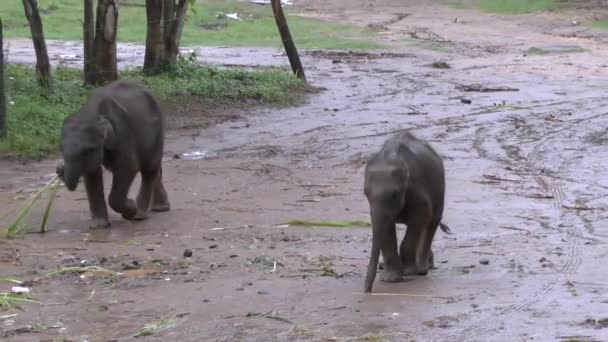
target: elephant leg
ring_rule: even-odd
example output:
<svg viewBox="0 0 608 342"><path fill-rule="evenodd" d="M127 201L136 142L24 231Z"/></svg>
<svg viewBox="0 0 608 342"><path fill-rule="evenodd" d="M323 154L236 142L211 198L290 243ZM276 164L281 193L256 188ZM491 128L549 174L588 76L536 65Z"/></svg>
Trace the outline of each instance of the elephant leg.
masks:
<svg viewBox="0 0 608 342"><path fill-rule="evenodd" d="M121 169L115 168L113 175L113 181L111 191L109 197L109 203L111 208L118 213L122 214L123 218L131 220L136 218L137 212L137 207L135 202L127 197L131 185L137 173L135 170L129 169Z"/></svg>
<svg viewBox="0 0 608 342"><path fill-rule="evenodd" d="M402 262L403 268L403 274L408 275L413 274L413 270L415 270L416 260L416 253L420 232L414 228L413 224L408 224L407 230L400 247L400 257Z"/></svg>
<svg viewBox="0 0 608 342"><path fill-rule="evenodd" d="M395 225L393 224L391 229L387 229L382 233L386 234L382 240L381 247L382 254L384 262L384 271L382 275L381 280L385 282L398 282L402 280L402 265L397 250L397 241Z"/></svg>
<svg viewBox="0 0 608 342"><path fill-rule="evenodd" d="M403 274L410 275L421 274L421 272L428 272L428 254L422 255L419 253L424 242L430 219L430 210L426 208L422 207L409 212L415 212L415 214L410 215L407 225L407 232L406 234L403 258L408 262L403 269Z"/></svg>
<svg viewBox="0 0 608 342"><path fill-rule="evenodd" d="M138 195L136 199L137 207L137 212L133 219L138 220L143 220L148 218L153 192L158 176L158 172L156 171L150 172L142 170L141 175L142 180Z"/></svg>
<svg viewBox="0 0 608 342"><path fill-rule="evenodd" d="M434 258L434 254L432 250L432 248L429 253L429 269L435 269Z"/></svg>
<svg viewBox="0 0 608 342"><path fill-rule="evenodd" d="M106 228L110 226L107 208L104 197L103 177L102 168L100 167L94 171L83 176L91 214L92 218L89 228Z"/></svg>
<svg viewBox="0 0 608 342"><path fill-rule="evenodd" d="M422 275L426 275L428 271L431 266L431 260L434 264L434 258L431 247L433 239L439 223L439 219L433 219L427 226L427 227L422 233L421 239L421 243L419 247L419 252L417 266L417 274Z"/></svg>
<svg viewBox="0 0 608 342"><path fill-rule="evenodd" d="M152 211L159 212L170 211L170 205L166 191L163 184L162 177L162 168L159 168L158 175L156 179L155 183L153 187L153 196Z"/></svg>

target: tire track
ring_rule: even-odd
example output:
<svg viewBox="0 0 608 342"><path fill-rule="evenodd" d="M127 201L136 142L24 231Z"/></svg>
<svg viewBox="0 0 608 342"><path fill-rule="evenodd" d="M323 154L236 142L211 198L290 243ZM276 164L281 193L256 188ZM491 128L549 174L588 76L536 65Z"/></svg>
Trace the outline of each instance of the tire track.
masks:
<svg viewBox="0 0 608 342"><path fill-rule="evenodd" d="M562 233L566 246L566 257L558 270L558 276L546 282L530 296L501 310L492 317L485 317L459 331L446 336L445 341L458 341L469 340L477 336L486 335L498 330L500 323L517 313L526 310L543 301L554 293L558 284L564 276L575 274L583 263L582 242L581 244L582 232L578 224L572 223L555 227ZM516 162L521 166L521 162L529 170L535 170L540 173L543 169L542 165L538 165L541 153L548 146L556 146L562 140L570 139L593 123L595 119L603 117L607 114L603 113L589 117L562 123L568 127L555 127L552 132L543 136L527 155L507 156L517 160L512 160L491 152L483 146L484 141L492 140L491 130L480 126L474 133L472 144L480 157L511 166ZM567 199L563 180L570 180L568 171L573 165L572 151L565 156L562 150L552 152L559 160L557 169L554 175L548 176L549 182L542 176L534 177L535 182L546 191L550 191L553 197L553 206L559 213L559 217L565 222L572 221L572 212L565 208L565 203ZM500 138L511 134L504 128L500 130L494 130L496 145L506 152L506 147ZM544 122L537 122L533 125L543 127ZM575 214L577 220L582 220L579 215ZM583 145L584 141L579 140L578 145ZM580 184L580 179L575 181Z"/></svg>

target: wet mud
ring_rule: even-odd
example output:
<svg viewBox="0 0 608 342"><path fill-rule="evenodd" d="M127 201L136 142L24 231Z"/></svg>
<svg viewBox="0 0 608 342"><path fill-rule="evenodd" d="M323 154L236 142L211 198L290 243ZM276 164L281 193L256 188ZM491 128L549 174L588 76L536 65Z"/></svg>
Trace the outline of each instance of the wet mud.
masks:
<svg viewBox="0 0 608 342"><path fill-rule="evenodd" d="M1 319L0 336L11 341L57 340L84 341L125 341L134 339L145 324L174 317L176 325L141 339L187 341L608 341L607 274L603 272L608 240L608 109L605 95L608 51L599 38L565 38L537 28L554 22L539 14L535 30L517 25L520 19L482 17L472 12L421 5L419 11L387 1L376 5L382 10L391 5L395 13L413 13L396 21L373 14L363 25L379 22L406 40L408 30L423 28L448 39L453 47L449 53L421 47L370 53L370 59L358 54L311 52L302 54L309 81L325 90L311 95L302 106L286 108L239 108L230 122L217 122L203 129L175 129L168 132L164 172L173 210L153 215L145 222L126 222L113 212L111 230L87 230L88 209L82 183L76 192L61 191L46 235L28 234L23 239L1 240L0 273L27 280L32 296L44 304L26 304L23 311L11 310ZM434 243L436 269L423 277L407 277L403 283L375 283L373 295L361 294L371 243L369 227L323 228L286 226L286 221L370 220L362 189L364 161L392 134L407 129L430 142L444 158L447 186L445 218L454 235L437 232ZM4 213L52 176L55 161L23 164L0 160L0 202ZM230 49L229 64L289 66L285 57L275 57L272 49ZM542 41L544 46L581 46L585 52L524 56L525 49ZM55 269L72 266L96 266L122 273L118 275L91 272L48 275ZM309 15L318 4L318 17L342 17L342 9L305 1L302 8ZM364 8L335 1L345 7L351 19L364 17ZM428 67L438 60L449 62L450 69ZM465 18L466 25L453 24L453 17Z"/></svg>

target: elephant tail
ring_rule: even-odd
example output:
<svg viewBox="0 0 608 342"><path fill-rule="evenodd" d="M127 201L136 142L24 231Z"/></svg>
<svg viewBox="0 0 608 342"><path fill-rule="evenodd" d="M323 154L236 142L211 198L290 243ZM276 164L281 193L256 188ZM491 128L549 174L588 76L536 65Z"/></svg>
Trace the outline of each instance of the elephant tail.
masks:
<svg viewBox="0 0 608 342"><path fill-rule="evenodd" d="M449 227L445 223L441 222L439 224L440 229L445 233L449 235L452 235L452 233Z"/></svg>
<svg viewBox="0 0 608 342"><path fill-rule="evenodd" d="M372 246L370 258L366 276L365 280L364 293L371 293L373 284L375 279L378 266L378 262L380 253L380 245L379 241L378 236L374 236L372 240Z"/></svg>

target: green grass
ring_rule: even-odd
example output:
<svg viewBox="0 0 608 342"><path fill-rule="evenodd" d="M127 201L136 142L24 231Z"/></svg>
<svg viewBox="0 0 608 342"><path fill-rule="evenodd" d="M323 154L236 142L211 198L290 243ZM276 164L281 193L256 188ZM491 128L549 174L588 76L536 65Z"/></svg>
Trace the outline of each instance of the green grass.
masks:
<svg viewBox="0 0 608 342"><path fill-rule="evenodd" d="M53 70L54 82L56 90L53 96L46 98L39 94L33 68L9 64L5 70L8 107L8 137L4 140L0 140L0 154L11 154L21 158L39 159L55 155L57 151L63 119L76 110L84 103L91 89L82 87L82 71L61 67ZM223 69L197 64L189 57L181 58L173 70L159 76L149 77L144 75L140 69L134 69L122 73L121 78L136 81L149 87L161 101L174 101L181 96L193 96L220 101L232 101L255 100L262 103L289 104L297 100L305 88L304 84L289 72L278 70L259 70L251 71L239 68Z"/></svg>
<svg viewBox="0 0 608 342"><path fill-rule="evenodd" d="M270 6L262 6L246 3L229 3L219 0L211 0L204 3L198 2L194 7L194 11L189 10L183 32L182 45L227 46L261 46L278 47L282 46ZM289 7L286 7L290 29L298 47L307 48L369 49L381 47L379 43L374 42L374 34L372 30L328 23L289 14ZM45 35L46 39L82 40L83 0L38 0L41 9ZM118 41L144 43L146 34L146 21L145 8L141 6L129 6L126 4L143 4L144 0L120 1L119 10ZM30 37L30 32L24 14L22 2L17 0L2 0L0 4L0 12L5 25L4 31L5 37ZM239 12L244 20L217 19L218 12L229 13Z"/></svg>
<svg viewBox="0 0 608 342"><path fill-rule="evenodd" d="M608 31L608 18L604 18L606 19L601 19L594 22L593 22L592 26L595 28L603 29L607 29Z"/></svg>
<svg viewBox="0 0 608 342"><path fill-rule="evenodd" d="M500 14L520 14L555 10L563 7L568 4L568 0L445 0L446 3L451 6L457 8L470 8L475 7L486 12Z"/></svg>

